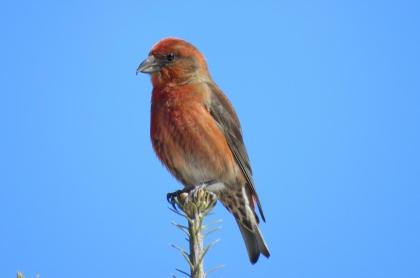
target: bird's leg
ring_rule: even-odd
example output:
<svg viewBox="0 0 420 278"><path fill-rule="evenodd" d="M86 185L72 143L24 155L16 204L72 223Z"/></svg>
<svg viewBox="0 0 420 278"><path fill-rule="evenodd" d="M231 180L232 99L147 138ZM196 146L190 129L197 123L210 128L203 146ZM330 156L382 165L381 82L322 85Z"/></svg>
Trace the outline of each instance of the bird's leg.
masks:
<svg viewBox="0 0 420 278"><path fill-rule="evenodd" d="M190 189L188 193L188 197L193 196L201 189L206 189L212 185L217 181L214 180L211 180L204 182L194 186Z"/></svg>
<svg viewBox="0 0 420 278"><path fill-rule="evenodd" d="M192 196L200 189L204 189L209 186L215 183L215 180L210 180L193 186L184 188L185 189L174 191L176 192L167 193L167 200L172 206L175 210L177 210L176 205L177 204L176 199L177 198L182 194L184 193L188 194L188 197Z"/></svg>

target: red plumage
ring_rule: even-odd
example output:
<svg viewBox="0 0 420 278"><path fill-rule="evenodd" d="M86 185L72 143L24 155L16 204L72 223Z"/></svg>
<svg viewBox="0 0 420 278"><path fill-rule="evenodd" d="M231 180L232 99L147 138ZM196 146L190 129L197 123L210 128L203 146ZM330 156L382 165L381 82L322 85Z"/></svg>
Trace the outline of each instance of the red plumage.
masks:
<svg viewBox="0 0 420 278"><path fill-rule="evenodd" d="M251 262L255 263L261 253L269 258L269 252L258 226L258 218L254 208L257 203L262 219L264 220L260 203L252 177L252 171L242 137L242 133L239 120L229 100L217 86L210 76L204 56L191 44L183 40L172 38L166 38L157 43L150 52L148 58L138 67L138 72L150 73L153 86L151 110L151 138L154 150L159 158L168 169L185 187L190 188L209 181L214 183L207 188L217 194L218 198L234 216L238 224L246 245Z"/></svg>

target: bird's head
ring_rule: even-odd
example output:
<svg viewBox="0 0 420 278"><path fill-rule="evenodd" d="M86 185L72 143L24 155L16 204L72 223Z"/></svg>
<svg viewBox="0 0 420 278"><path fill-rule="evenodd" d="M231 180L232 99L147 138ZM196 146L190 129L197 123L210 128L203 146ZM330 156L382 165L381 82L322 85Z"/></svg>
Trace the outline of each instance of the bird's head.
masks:
<svg viewBox="0 0 420 278"><path fill-rule="evenodd" d="M142 62L137 69L137 73L141 72L151 74L153 85L165 84L169 82L176 83L181 83L191 81L195 79L202 79L208 77L208 73L207 64L203 55L199 51L198 49L191 44L181 39L173 38L165 38L158 42L151 50L147 59Z"/></svg>

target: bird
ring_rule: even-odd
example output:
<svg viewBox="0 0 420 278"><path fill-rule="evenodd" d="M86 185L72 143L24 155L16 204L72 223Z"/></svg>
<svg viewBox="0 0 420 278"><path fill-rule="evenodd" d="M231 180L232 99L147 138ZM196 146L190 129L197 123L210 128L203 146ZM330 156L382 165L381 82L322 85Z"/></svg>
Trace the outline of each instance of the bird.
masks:
<svg viewBox="0 0 420 278"><path fill-rule="evenodd" d="M254 182L249 158L244 144L241 126L237 115L231 103L211 77L205 57L194 45L182 39L170 37L160 40L152 47L147 57L138 67L136 73L145 73L150 75L152 86L150 135L153 148L157 156L175 178L184 185L184 189L191 189L200 184L205 184L208 191L215 193L218 199L234 217L244 240L250 262L255 265L261 254L269 259L270 253L259 227L259 218L256 212L257 205L261 219L266 222Z"/></svg>

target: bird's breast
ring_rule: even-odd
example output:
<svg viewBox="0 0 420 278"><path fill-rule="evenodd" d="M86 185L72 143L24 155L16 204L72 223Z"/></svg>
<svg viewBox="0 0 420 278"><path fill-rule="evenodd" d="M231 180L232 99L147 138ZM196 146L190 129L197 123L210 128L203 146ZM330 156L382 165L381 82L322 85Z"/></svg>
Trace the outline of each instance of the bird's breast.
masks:
<svg viewBox="0 0 420 278"><path fill-rule="evenodd" d="M234 160L224 135L204 105L204 98L199 95L184 95L186 92L169 92L167 95L152 99L151 124L151 137L153 146L157 155L175 177L182 182L186 186L190 186L211 180L222 180L233 174Z"/></svg>

